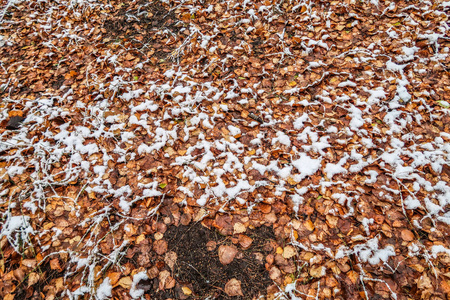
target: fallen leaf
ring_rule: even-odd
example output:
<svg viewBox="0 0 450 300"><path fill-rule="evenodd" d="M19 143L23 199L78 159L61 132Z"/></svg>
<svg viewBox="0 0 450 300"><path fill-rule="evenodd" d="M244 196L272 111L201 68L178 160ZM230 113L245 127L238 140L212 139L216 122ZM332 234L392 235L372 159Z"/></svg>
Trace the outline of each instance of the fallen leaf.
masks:
<svg viewBox="0 0 450 300"><path fill-rule="evenodd" d="M221 245L218 250L219 259L222 264L225 265L230 264L234 259L238 251L236 248L237 247L226 245Z"/></svg>
<svg viewBox="0 0 450 300"><path fill-rule="evenodd" d="M358 273L352 270L351 270L347 272L347 275L353 284L356 284L357 281L359 276Z"/></svg>
<svg viewBox="0 0 450 300"><path fill-rule="evenodd" d="M6 126L6 129L15 130L19 129L21 125L21 123L26 119L23 117L18 116L14 116L10 118Z"/></svg>
<svg viewBox="0 0 450 300"><path fill-rule="evenodd" d="M408 241L413 241L415 238L414 233L409 230L405 229L401 231L401 236L403 240Z"/></svg>
<svg viewBox="0 0 450 300"><path fill-rule="evenodd" d="M215 241L208 241L206 245L206 249L209 251L213 251L216 248L217 244Z"/></svg>
<svg viewBox="0 0 450 300"><path fill-rule="evenodd" d="M326 273L326 268L323 266L312 266L309 271L310 275L315 278L319 278L324 276Z"/></svg>
<svg viewBox="0 0 450 300"><path fill-rule="evenodd" d="M124 288L126 289L130 289L132 285L132 280L130 276L126 276L128 277L124 277L119 280L118 285L119 285Z"/></svg>
<svg viewBox="0 0 450 300"><path fill-rule="evenodd" d="M190 221L191 223L192 217L190 214L182 214L180 218L180 223L185 226L189 225Z"/></svg>
<svg viewBox="0 0 450 300"><path fill-rule="evenodd" d="M174 266L177 260L177 254L175 252L171 251L168 251L165 256L164 261L169 267L173 272L173 270Z"/></svg>
<svg viewBox="0 0 450 300"><path fill-rule="evenodd" d="M226 294L231 297L236 296L243 296L242 290L241 287L241 281L238 280L234 278L233 278L227 282L224 289Z"/></svg>
<svg viewBox="0 0 450 300"><path fill-rule="evenodd" d="M183 285L182 290L185 295L191 295L192 293L191 289L187 288L189 287L184 286Z"/></svg>
<svg viewBox="0 0 450 300"><path fill-rule="evenodd" d="M158 266L154 266L150 268L147 273L149 278L152 279L156 278L159 274L159 271L157 267Z"/></svg>
<svg viewBox="0 0 450 300"><path fill-rule="evenodd" d="M254 240L246 235L241 234L238 238L239 243L242 248L246 249L250 247L253 241Z"/></svg>
<svg viewBox="0 0 450 300"><path fill-rule="evenodd" d="M31 272L28 276L28 287L29 287L35 284L39 281L40 277L39 274L35 273L36 272Z"/></svg>
<svg viewBox="0 0 450 300"><path fill-rule="evenodd" d="M326 215L326 219L328 224L331 228L335 228L337 225L339 218L335 216L331 215L327 214L329 215Z"/></svg>
<svg viewBox="0 0 450 300"><path fill-rule="evenodd" d="M431 289L433 288L432 283L430 279L426 273L424 273L421 277L416 280L417 284L417 288L420 289Z"/></svg>
<svg viewBox="0 0 450 300"><path fill-rule="evenodd" d="M111 272L106 275L109 277L110 281L110 283L113 287L117 285L121 276L122 276L122 273L120 272Z"/></svg>
<svg viewBox="0 0 450 300"><path fill-rule="evenodd" d="M22 264L27 267L30 268L34 268L36 267L38 262L37 261L36 259L24 259L23 261L22 259Z"/></svg>
<svg viewBox="0 0 450 300"><path fill-rule="evenodd" d="M276 280L280 278L281 276L281 272L277 267L273 266L272 267L269 271L269 276L271 279L275 281Z"/></svg>
<svg viewBox="0 0 450 300"><path fill-rule="evenodd" d="M164 235L162 235L164 234L160 232L156 232L154 235L154 239L157 241L162 239Z"/></svg>
<svg viewBox="0 0 450 300"><path fill-rule="evenodd" d="M60 277L55 280L54 285L55 287L57 292L59 292L63 290L65 285L64 284L64 278Z"/></svg>
<svg viewBox="0 0 450 300"><path fill-rule="evenodd" d="M136 239L136 244L139 244L146 239L145 235L143 234L139 235Z"/></svg>
<svg viewBox="0 0 450 300"><path fill-rule="evenodd" d="M62 269L60 265L59 260L58 258L53 258L55 259L50 260L50 268L53 270L58 270L60 273L62 270Z"/></svg>
<svg viewBox="0 0 450 300"><path fill-rule="evenodd" d="M166 289L170 289L174 287L176 282L174 278L170 276L170 272L166 270L163 271L159 273L159 289L162 290Z"/></svg>
<svg viewBox="0 0 450 300"><path fill-rule="evenodd" d="M24 280L25 274L24 270L21 269L23 268L17 268L19 269L15 269L13 272L14 277L20 282L22 282Z"/></svg>
<svg viewBox="0 0 450 300"><path fill-rule="evenodd" d="M238 222L236 223L235 223L233 227L234 231L234 234L238 234L243 233L247 230L246 229L245 225L239 222Z"/></svg>
<svg viewBox="0 0 450 300"><path fill-rule="evenodd" d="M153 243L153 248L158 255L162 255L167 251L168 247L168 245L166 241L164 240L158 240Z"/></svg>
<svg viewBox="0 0 450 300"><path fill-rule="evenodd" d="M308 220L304 222L304 225L306 229L310 231L314 231L315 227L311 220Z"/></svg>
<svg viewBox="0 0 450 300"><path fill-rule="evenodd" d="M293 246L289 245L285 247L283 251L283 254L282 254L284 258L288 259L296 255L297 255L297 251L296 250Z"/></svg>

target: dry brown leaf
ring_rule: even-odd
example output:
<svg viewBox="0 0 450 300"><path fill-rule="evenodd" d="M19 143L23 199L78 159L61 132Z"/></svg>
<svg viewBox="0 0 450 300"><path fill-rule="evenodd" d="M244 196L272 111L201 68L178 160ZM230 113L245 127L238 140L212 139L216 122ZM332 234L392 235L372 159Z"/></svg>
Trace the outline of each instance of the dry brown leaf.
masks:
<svg viewBox="0 0 450 300"><path fill-rule="evenodd" d="M297 251L296 250L293 246L289 245L285 247L283 251L283 254L282 254L284 258L288 259L296 255L297 255Z"/></svg>
<svg viewBox="0 0 450 300"><path fill-rule="evenodd" d="M159 289L162 290L166 289L170 289L174 287L176 282L175 279L170 276L170 272L166 270L165 270L159 273L159 275L158 280L159 278Z"/></svg>
<svg viewBox="0 0 450 300"><path fill-rule="evenodd" d="M326 215L326 219L328 224L331 228L335 228L337 225L339 218L335 216L331 215Z"/></svg>
<svg viewBox="0 0 450 300"><path fill-rule="evenodd" d="M233 278L227 282L224 289L226 294L231 297L236 296L243 296L242 290L241 287L241 281L238 280L234 278Z"/></svg>
<svg viewBox="0 0 450 300"><path fill-rule="evenodd" d="M359 276L358 273L352 270L351 269L348 273L347 271L347 275L353 284L356 284L357 281Z"/></svg>
<svg viewBox="0 0 450 300"><path fill-rule="evenodd" d="M424 267L423 265L419 264L412 264L408 266L415 270L421 273L423 272L425 268Z"/></svg>
<svg viewBox="0 0 450 300"><path fill-rule="evenodd" d="M236 223L235 223L233 227L234 231L234 234L238 234L243 233L247 230L246 229L245 225L239 222L238 222Z"/></svg>
<svg viewBox="0 0 450 300"><path fill-rule="evenodd" d="M418 289L422 290L423 289L433 289L432 283L430 279L426 273L423 273L421 277L416 280Z"/></svg>
<svg viewBox="0 0 450 300"><path fill-rule="evenodd" d="M447 295L450 295L450 280L442 280L441 283L442 288Z"/></svg>
<svg viewBox="0 0 450 300"><path fill-rule="evenodd" d="M308 220L304 222L304 225L306 229L310 231L314 231L315 227L311 220Z"/></svg>
<svg viewBox="0 0 450 300"><path fill-rule="evenodd" d="M281 276L281 271L276 267L274 266L273 265L269 271L269 277L273 280L275 281L276 280L280 278Z"/></svg>
<svg viewBox="0 0 450 300"><path fill-rule="evenodd" d="M148 273L148 277L151 279L152 279L156 278L159 274L159 271L157 267L158 266L154 266L150 268L147 273Z"/></svg>
<svg viewBox="0 0 450 300"><path fill-rule="evenodd" d="M414 233L409 230L405 229L401 231L401 236L403 240L408 241L413 241L415 238Z"/></svg>
<svg viewBox="0 0 450 300"><path fill-rule="evenodd" d="M126 289L130 289L132 285L132 280L130 276L126 276L128 277L124 277L119 280L118 285L119 285L124 288Z"/></svg>
<svg viewBox="0 0 450 300"><path fill-rule="evenodd" d="M146 240L146 236L144 234L140 234L136 239L136 244L140 244L142 241Z"/></svg>
<svg viewBox="0 0 450 300"><path fill-rule="evenodd" d="M25 272L22 268L18 268L13 271L14 277L20 282L22 282L23 281L25 276Z"/></svg>
<svg viewBox="0 0 450 300"><path fill-rule="evenodd" d="M312 277L317 278L319 278L325 276L326 272L326 268L323 266L312 266L309 271L309 273Z"/></svg>
<svg viewBox="0 0 450 300"><path fill-rule="evenodd" d="M239 244L242 248L246 249L250 247L253 241L252 238L251 238L246 235L241 234L238 238Z"/></svg>
<svg viewBox="0 0 450 300"><path fill-rule="evenodd" d="M164 261L169 267L173 272L173 270L174 266L177 260L177 254L173 251L168 251L165 256Z"/></svg>
<svg viewBox="0 0 450 300"><path fill-rule="evenodd" d="M157 241L162 239L164 235L162 235L164 234L160 232L156 232L154 235L154 239Z"/></svg>
<svg viewBox="0 0 450 300"><path fill-rule="evenodd" d="M234 259L238 251L235 246L223 245L221 245L218 250L219 259L222 264L225 265L230 264Z"/></svg>
<svg viewBox="0 0 450 300"><path fill-rule="evenodd" d="M153 243L153 248L158 255L162 255L167 251L168 247L168 245L166 241L164 240L158 240Z"/></svg>
<svg viewBox="0 0 450 300"><path fill-rule="evenodd" d="M62 269L60 265L59 260L58 258L55 258L50 260L50 268L53 270L58 270L60 273L62 270Z"/></svg>
<svg viewBox="0 0 450 300"><path fill-rule="evenodd" d="M24 259L23 261L22 259L22 264L27 267L30 268L34 268L36 267L38 262L37 261L36 259Z"/></svg>
<svg viewBox="0 0 450 300"><path fill-rule="evenodd" d="M28 276L28 287L29 287L35 284L39 281L40 277L36 272L31 272Z"/></svg>
<svg viewBox="0 0 450 300"><path fill-rule="evenodd" d="M61 292L63 290L64 286L64 278L60 277L55 280L54 285L56 289L57 292Z"/></svg>
<svg viewBox="0 0 450 300"><path fill-rule="evenodd" d="M122 275L122 273L120 272L110 272L106 275L109 277L111 285L114 287L118 284L119 280Z"/></svg>
<svg viewBox="0 0 450 300"><path fill-rule="evenodd" d="M213 251L216 248L217 244L215 241L208 241L206 245L206 249L209 251Z"/></svg>
<svg viewBox="0 0 450 300"><path fill-rule="evenodd" d="M192 217L190 214L185 214L187 213L183 214L182 214L180 218L180 223L185 226L189 225L190 221L191 223Z"/></svg>

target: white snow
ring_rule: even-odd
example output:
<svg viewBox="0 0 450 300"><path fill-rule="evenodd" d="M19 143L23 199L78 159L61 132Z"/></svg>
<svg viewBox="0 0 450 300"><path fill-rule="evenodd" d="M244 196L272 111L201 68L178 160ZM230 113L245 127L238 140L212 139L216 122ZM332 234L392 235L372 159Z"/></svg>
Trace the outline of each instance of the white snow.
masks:
<svg viewBox="0 0 450 300"><path fill-rule="evenodd" d="M142 289L137 288L138 283L143 280L147 280L148 278L147 274L145 271L141 271L133 276L132 287L131 285L130 292L130 296L134 299L140 298L146 292Z"/></svg>
<svg viewBox="0 0 450 300"><path fill-rule="evenodd" d="M30 217L28 216L9 216L3 226L2 230L0 233L1 237L10 235L16 231L20 229L30 232L31 229L31 231L33 230L29 227L29 223Z"/></svg>
<svg viewBox="0 0 450 300"><path fill-rule="evenodd" d="M298 159L292 161L292 165L301 173L295 176L297 181L300 181L306 177L312 175L318 171L321 165L321 163L322 159L313 159L306 154L305 153L301 153Z"/></svg>
<svg viewBox="0 0 450 300"><path fill-rule="evenodd" d="M112 287L111 282L109 277L106 277L97 289L96 294L96 298L99 300L104 300L109 298L112 297Z"/></svg>

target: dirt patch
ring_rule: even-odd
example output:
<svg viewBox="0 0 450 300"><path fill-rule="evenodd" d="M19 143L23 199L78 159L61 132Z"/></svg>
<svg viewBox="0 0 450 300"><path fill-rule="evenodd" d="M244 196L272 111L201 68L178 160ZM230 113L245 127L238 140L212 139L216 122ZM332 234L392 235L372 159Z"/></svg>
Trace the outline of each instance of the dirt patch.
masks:
<svg viewBox="0 0 450 300"><path fill-rule="evenodd" d="M147 55L141 59L151 58L152 63L157 64L163 63L175 49L178 42L187 36L181 32L187 25L177 18L175 13L167 8L159 1L152 2L142 1L137 3L122 4L121 8L111 13L103 25L107 39L107 43L122 43L126 41L131 47L142 49ZM137 56L141 56L140 51Z"/></svg>
<svg viewBox="0 0 450 300"><path fill-rule="evenodd" d="M176 34L183 26L183 22L177 19L174 12L167 10L159 1L150 3L146 2L133 4L130 6L124 6L115 13L112 17L105 21L104 26L108 36L113 37L133 39L133 38L142 39L144 43L155 39L155 33L163 29L168 30L174 34Z"/></svg>
<svg viewBox="0 0 450 300"><path fill-rule="evenodd" d="M266 288L273 284L265 267L265 257L273 251L272 244L275 238L272 228L265 226L248 231L246 235L252 240L251 245L244 250L238 243L232 244L239 238L220 235L216 230L209 229L198 223L190 226L170 226L165 234L169 246L168 251L176 252L177 260L173 267L172 275L176 282L175 288L170 290L157 291L158 280L147 280L138 284L148 286L151 299L166 299L171 297L177 299L251 299L266 293ZM239 252L230 264L224 265L219 261L218 248L222 245L234 245ZM243 296L229 297L224 291L226 283L234 278L241 282ZM182 289L188 287L192 295L186 295Z"/></svg>

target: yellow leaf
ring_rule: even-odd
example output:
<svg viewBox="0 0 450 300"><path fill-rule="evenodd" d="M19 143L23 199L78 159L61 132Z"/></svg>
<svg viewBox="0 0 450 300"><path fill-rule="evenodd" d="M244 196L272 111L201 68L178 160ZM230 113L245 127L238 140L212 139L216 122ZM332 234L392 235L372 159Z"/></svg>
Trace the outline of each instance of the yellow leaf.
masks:
<svg viewBox="0 0 450 300"><path fill-rule="evenodd" d="M245 225L239 222L238 222L236 223L235 223L233 227L234 231L234 234L237 234L242 233L246 231L246 229Z"/></svg>
<svg viewBox="0 0 450 300"><path fill-rule="evenodd" d="M163 234L160 232L156 232L154 236L155 240L161 240L163 238Z"/></svg>
<svg viewBox="0 0 450 300"><path fill-rule="evenodd" d="M63 290L64 286L64 280L61 276L60 278L57 278L54 284L55 287L58 292Z"/></svg>
<svg viewBox="0 0 450 300"><path fill-rule="evenodd" d="M358 273L352 270L348 272L347 275L354 285L355 283L356 285L356 283L358 279L358 275L359 277Z"/></svg>
<svg viewBox="0 0 450 300"><path fill-rule="evenodd" d="M291 176L290 175L287 179L288 183L291 185L296 185L298 182Z"/></svg>
<svg viewBox="0 0 450 300"><path fill-rule="evenodd" d="M136 239L136 244L138 244L144 240L146 239L144 234L139 235Z"/></svg>
<svg viewBox="0 0 450 300"><path fill-rule="evenodd" d="M289 245L285 247L283 251L283 254L282 254L284 258L288 259L296 255L297 253L294 247L290 245Z"/></svg>
<svg viewBox="0 0 450 300"><path fill-rule="evenodd" d="M121 275L122 275L121 272L109 272L107 276L109 277L111 285L114 287L115 287L119 280Z"/></svg>
<svg viewBox="0 0 450 300"><path fill-rule="evenodd" d="M306 220L308 221L304 222L304 226L310 231L314 231L315 227L311 220Z"/></svg>
<svg viewBox="0 0 450 300"><path fill-rule="evenodd" d="M184 286L183 285L182 290L185 295L191 295L192 293L192 291L187 287Z"/></svg>
<svg viewBox="0 0 450 300"><path fill-rule="evenodd" d="M128 277L124 277L119 280L118 284L122 287L126 289L130 289L132 285L132 280L130 276L126 276Z"/></svg>

